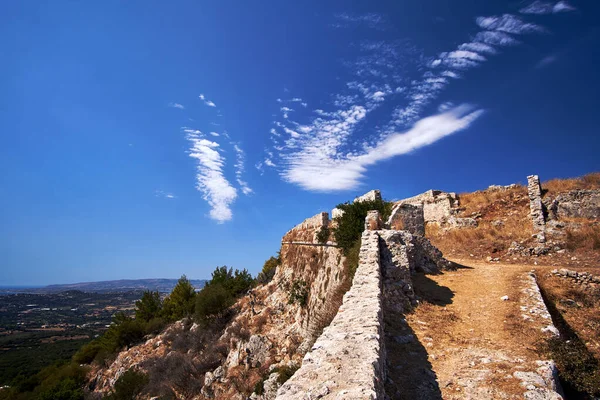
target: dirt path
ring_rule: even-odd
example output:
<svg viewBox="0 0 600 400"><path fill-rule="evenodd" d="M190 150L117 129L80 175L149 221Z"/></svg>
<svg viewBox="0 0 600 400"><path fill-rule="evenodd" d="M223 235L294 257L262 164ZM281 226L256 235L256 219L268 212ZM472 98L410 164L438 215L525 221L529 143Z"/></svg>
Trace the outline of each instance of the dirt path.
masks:
<svg viewBox="0 0 600 400"><path fill-rule="evenodd" d="M544 378L545 367L536 350L536 342L547 336L541 329L551 323L532 303L530 270L532 266L475 263L469 260L461 262L466 266L456 271L434 276L418 275L414 277L415 291L423 301L405 320L390 324L390 333L394 339L391 343L390 365L396 365L396 373L389 374L396 387L394 398L431 399L522 399L527 391L527 398L549 399L555 397L546 389L550 380ZM530 397L534 392L540 397ZM508 296L508 300L502 300L502 296Z"/></svg>

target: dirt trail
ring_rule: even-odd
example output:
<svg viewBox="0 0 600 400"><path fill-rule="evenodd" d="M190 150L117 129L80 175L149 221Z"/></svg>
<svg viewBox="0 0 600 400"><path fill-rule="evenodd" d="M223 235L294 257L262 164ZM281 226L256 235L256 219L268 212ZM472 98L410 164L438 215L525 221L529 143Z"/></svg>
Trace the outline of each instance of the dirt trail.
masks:
<svg viewBox="0 0 600 400"><path fill-rule="evenodd" d="M536 350L536 342L548 336L540 329L549 324L530 303L532 298L526 288L531 287L531 279L527 276L532 266L475 263L468 260L459 262L465 266L455 271L435 276L418 275L414 277L414 289L423 301L405 320L394 323L388 322L390 335L394 340L387 340L392 348L390 364L396 366L389 375L396 387L388 391L394 398L417 399L523 399L526 391L540 392L540 399L555 397L546 392L544 380L540 380L541 357ZM502 296L508 296L509 300L502 300Z"/></svg>

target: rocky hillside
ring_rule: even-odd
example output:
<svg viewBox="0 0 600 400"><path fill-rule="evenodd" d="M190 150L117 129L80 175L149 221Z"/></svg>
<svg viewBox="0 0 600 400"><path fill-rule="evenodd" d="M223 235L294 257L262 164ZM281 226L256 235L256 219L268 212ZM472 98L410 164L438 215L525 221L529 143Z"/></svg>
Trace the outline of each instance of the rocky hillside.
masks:
<svg viewBox="0 0 600 400"><path fill-rule="evenodd" d="M284 377L289 377L299 366L303 357L324 328L334 317L341 303L343 294L350 287L350 278L341 249L326 240L319 241L319 233L327 230L330 223L326 212L308 219L288 232L283 238L280 256L281 262L271 282L256 287L234 304L235 316L221 329L209 329L192 322L180 321L172 325L159 335L149 338L146 342L121 352L110 365L92 370L90 387L98 395L108 394L125 372L132 369L149 375L151 383L156 380L153 388L139 398L150 398L158 393L183 398L243 399L255 392L254 398L273 398Z"/></svg>
<svg viewBox="0 0 600 400"><path fill-rule="evenodd" d="M540 264L587 267L600 265L600 173L593 173L580 178L561 180L557 179L541 183L539 211L538 216L542 221L534 222L532 214L532 206L536 201L531 199L531 192L527 186L516 184L505 186L491 186L485 190L457 195L453 193L427 192L423 203L426 209L426 236L447 255L453 258L483 260L491 262Z"/></svg>
<svg viewBox="0 0 600 400"><path fill-rule="evenodd" d="M414 338L422 333L424 341L443 333L433 327L434 334L425 332L423 326L439 322L435 313L441 313L457 335L479 334L486 360L499 350L489 348L486 330L463 329L462 319L470 319L470 304L479 300L468 297L457 303L456 317L447 317L452 292L422 277L454 269L454 264L444 259L438 248L453 260L472 260L470 265L519 264L519 268L505 276L496 270L476 269L491 288L471 294L470 285L456 286L468 296L485 296L481 307L500 310L494 321L500 332L507 321L520 328L519 308L528 297L515 289L514 282L531 282L523 265L538 264L569 266L599 265L600 259L600 173L577 179L539 183L538 177L529 177L527 185L492 186L485 190L461 195L433 190L392 204L383 202L377 190L355 199L354 205L365 204L364 209L346 204L332 211L333 221L326 212L309 218L285 234L282 240L279 263L271 280L265 280L236 301L228 318L214 321L210 324L184 319L173 324L159 334L148 336L145 342L122 351L109 364L97 365L89 372L89 388L92 398L109 394L134 370L145 377L136 398L219 399L251 399L301 398L303 389L311 386L311 380L348 370L337 382L332 378L320 387L314 398L334 398L333 388L343 383L348 390L358 381L350 376L358 351L349 352L340 341L351 326L355 336L346 338L349 342L365 335L365 340L378 343L376 355L377 370L367 365L360 377L376 382L374 393L384 390L403 399L401 393L446 393L435 379L427 378L427 391L422 385L406 391L419 377L401 369L407 359L399 354L408 348L420 355L429 375L435 367L444 376L442 361L428 363L428 349ZM553 365L548 361L540 361L531 349L546 327L543 319L526 328L537 334L528 334L527 351L520 349L522 340L513 331L522 332L521 328L503 332L502 339L511 355L497 362L506 365L499 370L525 376L534 365ZM489 383L483 388L467 374L461 382L472 386L470 393L502 393L510 398L520 398L525 389L515 389L511 379L503 378L504 389ZM378 250L360 248L338 232L344 229L378 232L366 236ZM354 323L370 320L366 314L375 304L383 304L372 320L379 324L371 333ZM527 389L555 399L554 380L551 376L541 386ZM344 219L371 208L371 203L381 210L350 224ZM502 301L514 298L519 301L498 307L499 294L510 292ZM465 269L445 279L449 286L455 285L453 278L471 273ZM431 300L426 290L420 283L426 282L437 290ZM422 315L418 320L405 317L415 306ZM451 359L458 365L467 359L457 350ZM430 308L419 305L429 300ZM460 339L466 347L470 339ZM372 299L364 298L367 289Z"/></svg>

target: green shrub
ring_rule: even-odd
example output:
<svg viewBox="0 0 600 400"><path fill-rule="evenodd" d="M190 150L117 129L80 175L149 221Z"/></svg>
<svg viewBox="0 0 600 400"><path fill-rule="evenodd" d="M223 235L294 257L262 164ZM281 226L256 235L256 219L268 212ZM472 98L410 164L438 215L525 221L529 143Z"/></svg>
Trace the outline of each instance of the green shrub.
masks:
<svg viewBox="0 0 600 400"><path fill-rule="evenodd" d="M343 250L345 256L360 238L364 229L365 219L369 210L378 210L383 220L387 220L392 210L393 204L382 200L376 200L372 201L368 201L352 203L337 204L336 208L340 209L344 212L342 216L336 218L337 226L334 231L334 236L337 243Z"/></svg>
<svg viewBox="0 0 600 400"><path fill-rule="evenodd" d="M130 400L135 399L137 395L141 393L144 387L148 384L149 380L147 375L141 372L130 369L123 374L116 382L114 386L113 391L107 398L111 400Z"/></svg>
<svg viewBox="0 0 600 400"><path fill-rule="evenodd" d="M277 258L273 256L266 260L263 266L262 270L257 276L256 281L260 284L266 284L270 282L274 276L277 268L280 264L280 259L279 254Z"/></svg>
<svg viewBox="0 0 600 400"><path fill-rule="evenodd" d="M298 279L293 282L288 292L288 304L299 303L303 308L306 304L308 299L308 286L306 282L302 279Z"/></svg>
<svg viewBox="0 0 600 400"><path fill-rule="evenodd" d="M280 367L275 369L273 372L278 372L279 374L277 381L280 384L282 384L289 380L299 368L298 366L283 366L285 367Z"/></svg>
<svg viewBox="0 0 600 400"><path fill-rule="evenodd" d="M41 384L34 390L35 398L41 400L84 400L84 394L83 387L86 381L86 376L87 370L74 363L70 363L61 366L53 365L45 368L37 374Z"/></svg>
<svg viewBox="0 0 600 400"><path fill-rule="evenodd" d="M226 266L218 267L213 271L211 280L205 284L208 287L212 285L220 285L233 296L236 297L247 292L254 284L254 280L245 268L241 271L237 270L233 271L233 269Z"/></svg>
<svg viewBox="0 0 600 400"><path fill-rule="evenodd" d="M176 321L188 316L193 315L194 311L196 291L185 275L183 275L167 298L163 301L163 307L162 316L168 321Z"/></svg>
<svg viewBox="0 0 600 400"><path fill-rule="evenodd" d="M352 246L347 252L346 257L344 263L344 268L351 283L353 278L358 267L361 243L360 237Z"/></svg>
<svg viewBox="0 0 600 400"><path fill-rule="evenodd" d="M255 394L260 395L264 394L264 380L266 379L261 379L263 380L258 381L255 386L254 389L254 393L257 393Z"/></svg>
<svg viewBox="0 0 600 400"><path fill-rule="evenodd" d="M328 227L324 226L323 225L317 234L317 241L322 244L326 244L329 238L330 234L330 230Z"/></svg>
<svg viewBox="0 0 600 400"><path fill-rule="evenodd" d="M220 315L228 308L234 304L235 300L234 296L220 284L211 284L213 285L208 285L199 292L196 299L196 316L198 320L203 321L210 317Z"/></svg>
<svg viewBox="0 0 600 400"><path fill-rule="evenodd" d="M136 301L135 318L139 320L149 321L159 316L162 310L163 304L158 291L144 291L144 292L140 300Z"/></svg>
<svg viewBox="0 0 600 400"><path fill-rule="evenodd" d="M89 364L93 362L102 350L102 346L98 340L96 340L82 346L80 350L73 356L73 360L79 364Z"/></svg>

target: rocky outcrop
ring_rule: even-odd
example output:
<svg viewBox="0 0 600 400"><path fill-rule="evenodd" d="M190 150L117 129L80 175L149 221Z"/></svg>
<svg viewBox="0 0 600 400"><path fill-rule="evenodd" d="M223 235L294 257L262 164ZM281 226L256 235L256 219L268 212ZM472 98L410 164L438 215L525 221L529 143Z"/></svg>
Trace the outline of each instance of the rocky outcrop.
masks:
<svg viewBox="0 0 600 400"><path fill-rule="evenodd" d="M279 389L277 399L309 399L313 398L328 399L384 399L384 390L385 372L384 351L382 347L382 327L381 280L379 250L379 237L376 231L364 231L362 238L359 267L356 272L351 289L345 294L343 304L333 320L303 359L302 367Z"/></svg>
<svg viewBox="0 0 600 400"><path fill-rule="evenodd" d="M542 192L539 177L540 176L534 175L527 176L528 184L527 188L528 192L528 196L530 200L530 213L534 229L537 239L540 243L545 243L546 240L545 233L546 226L545 222L544 207L542 200Z"/></svg>
<svg viewBox="0 0 600 400"><path fill-rule="evenodd" d="M552 213L557 219L566 218L583 218L593 220L600 220L600 190L574 190L569 192L558 195L552 203L551 208Z"/></svg>

